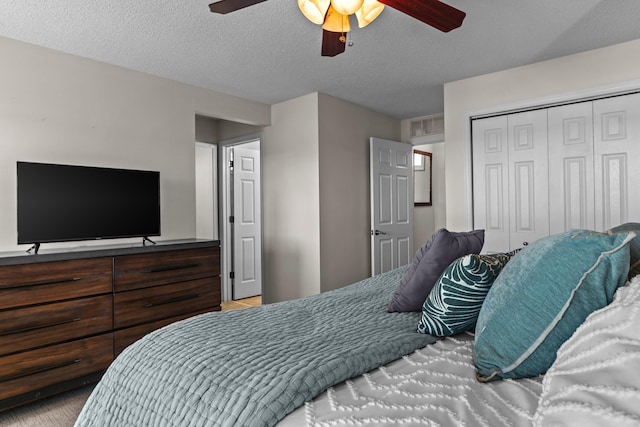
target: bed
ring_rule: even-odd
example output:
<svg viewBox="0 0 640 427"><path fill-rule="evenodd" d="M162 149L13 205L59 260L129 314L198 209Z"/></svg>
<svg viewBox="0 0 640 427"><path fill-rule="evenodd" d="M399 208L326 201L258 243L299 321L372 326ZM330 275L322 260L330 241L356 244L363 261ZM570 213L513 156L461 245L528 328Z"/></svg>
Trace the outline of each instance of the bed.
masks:
<svg viewBox="0 0 640 427"><path fill-rule="evenodd" d="M511 426L584 425L640 425L640 334L635 327L640 317L640 276L629 281L629 274L637 273L634 257L640 256L633 228L627 225L611 232L571 231L508 254L479 255L482 233L453 233L441 229L419 252L411 264L337 290L297 300L228 312L203 314L159 329L130 346L114 361L92 393L77 420L76 426L269 426L287 427L352 425L383 426ZM562 296L555 281L536 296L563 313L551 310L553 328L541 320L541 329L524 322L526 332L516 331L516 338L522 337L526 358L516 352L515 363L487 359L486 350L509 334L504 324L512 325L532 301L512 301L506 309L504 292L518 292L518 300L531 288L526 276L544 277L542 265L553 264L552 277L570 285ZM420 310L398 311L393 302L424 299ZM426 266L440 271L428 290L411 287L419 282L424 287ZM530 329L547 335L534 346L527 342ZM534 366L544 353L553 353L548 365ZM464 298L450 299L454 288L459 294L464 284ZM566 333L564 322L575 317L574 324ZM500 341L500 348L509 348L515 343ZM502 315L499 333L491 332ZM558 348L545 348L553 337Z"/></svg>

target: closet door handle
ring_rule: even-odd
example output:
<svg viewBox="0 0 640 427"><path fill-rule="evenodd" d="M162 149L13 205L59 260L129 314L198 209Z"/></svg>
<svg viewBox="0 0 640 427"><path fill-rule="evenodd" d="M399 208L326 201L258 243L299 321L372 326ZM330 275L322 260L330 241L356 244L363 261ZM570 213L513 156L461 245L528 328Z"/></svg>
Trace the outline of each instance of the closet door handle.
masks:
<svg viewBox="0 0 640 427"><path fill-rule="evenodd" d="M383 235L387 234L387 233L376 229L371 231L371 235Z"/></svg>

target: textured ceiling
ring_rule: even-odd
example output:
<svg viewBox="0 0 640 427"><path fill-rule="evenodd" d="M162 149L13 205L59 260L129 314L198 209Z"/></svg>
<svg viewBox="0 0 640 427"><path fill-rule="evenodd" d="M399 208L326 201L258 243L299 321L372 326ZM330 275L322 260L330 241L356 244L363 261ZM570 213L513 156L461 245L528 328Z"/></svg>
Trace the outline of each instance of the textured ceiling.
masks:
<svg viewBox="0 0 640 427"><path fill-rule="evenodd" d="M401 119L443 112L443 83L640 38L640 0L446 0L450 4L468 13L463 26L449 33L442 33L389 7L369 26L360 30L353 21L350 39L353 43L344 54L332 58L320 56L321 28L307 21L298 10L296 0L272 0L226 15L209 13L208 0L19 0L0 0L0 35L269 104L275 103L317 91L328 94Z"/></svg>

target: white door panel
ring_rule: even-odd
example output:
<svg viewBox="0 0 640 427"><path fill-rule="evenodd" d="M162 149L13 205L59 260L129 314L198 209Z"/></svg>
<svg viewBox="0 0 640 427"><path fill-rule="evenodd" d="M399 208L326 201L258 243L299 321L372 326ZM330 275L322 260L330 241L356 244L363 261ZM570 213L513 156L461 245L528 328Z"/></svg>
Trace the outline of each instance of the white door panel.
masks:
<svg viewBox="0 0 640 427"><path fill-rule="evenodd" d="M594 101L594 158L595 180L595 225L597 230L606 230L617 225L627 222L640 222L640 168L638 164L640 160L640 93Z"/></svg>
<svg viewBox="0 0 640 427"><path fill-rule="evenodd" d="M234 171L233 175L234 189L234 264L233 299L240 299L261 294L262 289L261 276L261 244L260 179L260 163L258 151L236 146L234 150Z"/></svg>
<svg viewBox="0 0 640 427"><path fill-rule="evenodd" d="M550 108L548 112L549 140L549 179L552 184L549 188L549 198L552 210L550 214L550 233L554 234L574 229L595 229L594 216L593 133L593 124L592 119L593 113L591 101Z"/></svg>
<svg viewBox="0 0 640 427"><path fill-rule="evenodd" d="M411 145L398 142L374 138L370 138L371 217L371 241L372 275L379 274L409 263L412 258L413 212L413 150Z"/></svg>
<svg viewBox="0 0 640 427"><path fill-rule="evenodd" d="M546 110L533 111L474 120L472 129L474 218L474 229L485 229L485 242L482 250L487 253L504 252L522 247L525 243L533 241L549 234L549 208L547 192L548 184Z"/></svg>
<svg viewBox="0 0 640 427"><path fill-rule="evenodd" d="M525 244L549 235L548 169L547 156L547 114L544 109L508 115L509 155L509 182L510 186L509 197L510 225L510 250L520 248Z"/></svg>
<svg viewBox="0 0 640 427"><path fill-rule="evenodd" d="M499 116L473 121L473 187L474 209L474 229L485 229L485 239L483 251L487 253L508 251L510 246L509 231L510 225L508 195L508 131L507 116Z"/></svg>
<svg viewBox="0 0 640 427"><path fill-rule="evenodd" d="M520 247L523 243L572 229L589 229L602 231L626 222L640 222L640 94L636 93L552 107L473 120L472 127L474 228L486 228L484 252L497 252Z"/></svg>

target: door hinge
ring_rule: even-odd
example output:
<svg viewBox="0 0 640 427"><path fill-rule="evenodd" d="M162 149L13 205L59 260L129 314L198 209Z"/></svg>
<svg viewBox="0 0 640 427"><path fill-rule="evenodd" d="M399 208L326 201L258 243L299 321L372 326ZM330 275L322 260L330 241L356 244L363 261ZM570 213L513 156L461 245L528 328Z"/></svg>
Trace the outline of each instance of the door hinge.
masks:
<svg viewBox="0 0 640 427"><path fill-rule="evenodd" d="M233 216L229 216L229 221L230 223L234 223L235 219L235 217Z"/></svg>
<svg viewBox="0 0 640 427"><path fill-rule="evenodd" d="M233 271L229 273L229 277L230 279L234 279L235 277L235 271L234 273Z"/></svg>

